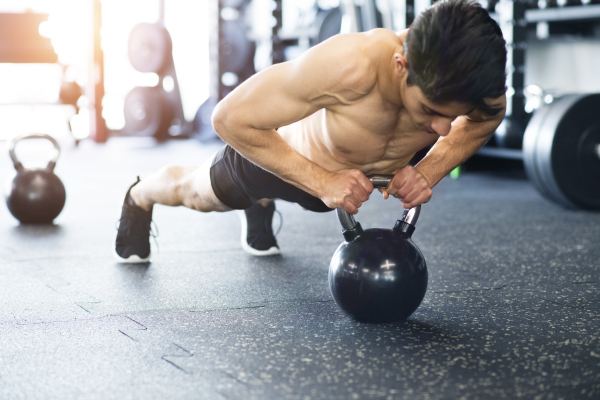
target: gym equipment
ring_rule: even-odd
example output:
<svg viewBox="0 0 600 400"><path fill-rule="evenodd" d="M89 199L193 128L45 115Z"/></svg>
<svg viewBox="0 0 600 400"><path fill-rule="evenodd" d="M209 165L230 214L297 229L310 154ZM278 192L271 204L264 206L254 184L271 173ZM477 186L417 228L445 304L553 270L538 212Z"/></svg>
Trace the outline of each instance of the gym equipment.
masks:
<svg viewBox="0 0 600 400"><path fill-rule="evenodd" d="M494 134L494 138L497 146L503 148L507 148L518 149L522 148L522 144L524 132L524 130L518 122L511 116L507 116L496 130Z"/></svg>
<svg viewBox="0 0 600 400"><path fill-rule="evenodd" d="M59 215L65 205L66 193L63 183L53 171L60 153L59 143L53 137L43 134L25 134L16 137L10 142L9 153L16 171L16 176L7 182L5 193L6 203L11 214L22 223L28 223L49 224ZM31 138L43 138L51 141L56 151L46 168L25 168L15 155L15 146L19 141Z"/></svg>
<svg viewBox="0 0 600 400"><path fill-rule="evenodd" d="M314 26L319 28L316 36L311 43L314 45L318 44L335 35L340 33L342 21L342 13L339 6L331 9L320 11L314 21Z"/></svg>
<svg viewBox="0 0 600 400"><path fill-rule="evenodd" d="M206 142L218 139L219 137L213 128L211 121L212 113L217 103L214 99L209 97L199 108L197 112L193 121L193 131L199 141Z"/></svg>
<svg viewBox="0 0 600 400"><path fill-rule="evenodd" d="M393 229L371 229L363 230L360 224L350 214L339 208L337 213L345 240L336 250L330 264L328 277L330 289L336 303L347 315L358 321L378 323L399 321L408 318L418 307L423 299L427 289L428 275L425 259L419 249L411 240L420 211L420 206L405 211L401 219L397 221ZM386 188L394 175L378 175L369 177L375 188Z"/></svg>
<svg viewBox="0 0 600 400"><path fill-rule="evenodd" d="M221 39L219 56L224 71L238 73L244 70L249 64L253 64L253 58L255 50L253 43L249 41L243 28L238 21L229 21L223 20L221 28L223 37Z"/></svg>
<svg viewBox="0 0 600 400"><path fill-rule="evenodd" d="M64 104L72 105L76 107L78 99L82 96L82 90L80 86L75 82L70 81L66 81L61 83L59 94L59 100Z"/></svg>
<svg viewBox="0 0 600 400"><path fill-rule="evenodd" d="M556 99L551 103L539 109L531 119L526 129L523 144L523 160L527 174L538 190L548 198L565 207L570 208L600 209L600 94L571 94Z"/></svg>
<svg viewBox="0 0 600 400"><path fill-rule="evenodd" d="M125 123L124 132L129 135L136 136L153 136L159 140L169 138L169 131L174 115L173 108L161 87L134 87L126 96L124 103L124 109Z"/></svg>
<svg viewBox="0 0 600 400"><path fill-rule="evenodd" d="M168 61L172 52L172 40L166 28L161 23L142 23L135 26L131 31L128 42L128 57L131 64L137 71L147 73L149 72L160 73L167 67Z"/></svg>
<svg viewBox="0 0 600 400"><path fill-rule="evenodd" d="M189 125L185 119L177 76L175 69L172 51L172 39L164 24L164 1L159 1L159 20L155 23L142 23L135 26L130 34L128 44L128 56L131 64L137 71L146 73L150 72L155 73L159 76L159 84L155 87L137 87L131 90L125 98L124 107L125 125L123 131L126 135L139 136L151 136L159 140L164 140L174 137L186 137Z"/></svg>

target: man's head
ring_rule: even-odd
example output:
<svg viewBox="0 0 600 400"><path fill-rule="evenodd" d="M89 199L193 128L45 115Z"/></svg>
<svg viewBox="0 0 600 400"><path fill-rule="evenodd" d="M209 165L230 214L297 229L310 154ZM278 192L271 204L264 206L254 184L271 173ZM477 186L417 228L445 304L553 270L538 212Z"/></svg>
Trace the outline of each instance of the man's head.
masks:
<svg viewBox="0 0 600 400"><path fill-rule="evenodd" d="M407 86L417 85L429 101L437 104L458 103L471 104L487 114L494 115L501 110L487 106L485 98L498 98L506 92L505 82L506 50L502 33L498 25L479 4L464 0L450 0L444 2L440 1L418 17L411 26L405 39L404 50L408 63Z"/></svg>

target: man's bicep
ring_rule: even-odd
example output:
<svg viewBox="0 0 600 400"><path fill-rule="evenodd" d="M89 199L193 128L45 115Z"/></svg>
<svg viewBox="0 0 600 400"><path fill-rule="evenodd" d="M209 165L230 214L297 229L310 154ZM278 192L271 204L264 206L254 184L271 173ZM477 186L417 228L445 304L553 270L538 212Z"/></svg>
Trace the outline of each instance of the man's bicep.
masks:
<svg viewBox="0 0 600 400"><path fill-rule="evenodd" d="M258 73L243 83L225 98L227 109L243 113L237 118L243 118L243 123L258 129L272 129L291 124L308 116L320 109L339 103L343 94L339 88L340 82L339 70L333 63L339 62L339 58L332 56L329 43L311 49L298 59L283 63L274 65Z"/></svg>
<svg viewBox="0 0 600 400"><path fill-rule="evenodd" d="M243 123L258 129L272 129L291 124L308 116L320 109L353 101L364 95L375 76L365 76L369 66L364 58L352 47L360 37L348 35L340 35L310 49L297 59L272 66L251 77L227 96L224 102L228 110L243 111L239 118L243 118Z"/></svg>
<svg viewBox="0 0 600 400"><path fill-rule="evenodd" d="M235 121L235 125L243 125L258 129L274 129L297 121L315 112L318 106L309 99L291 78L290 66L286 63L273 66L255 75L243 83L227 96L219 106L224 114L228 114L227 118Z"/></svg>

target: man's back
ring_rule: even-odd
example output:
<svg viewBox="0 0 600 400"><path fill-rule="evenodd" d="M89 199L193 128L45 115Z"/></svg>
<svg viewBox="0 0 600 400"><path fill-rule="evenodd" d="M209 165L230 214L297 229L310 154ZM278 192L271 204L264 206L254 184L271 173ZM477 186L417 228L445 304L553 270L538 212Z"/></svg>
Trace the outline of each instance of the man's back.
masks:
<svg viewBox="0 0 600 400"><path fill-rule="evenodd" d="M278 132L291 147L312 161L331 171L353 168L366 172L390 172L405 165L416 151L436 141L438 136L428 134L411 119L404 109L401 99L393 99L393 90L394 53L401 53L406 31L399 35L387 30L379 29L366 33L342 35L333 38L312 49L302 58L289 63L282 67L290 71L301 69L302 80L291 78L286 90L308 91L304 96L309 99L326 99L322 108L300 120L278 128ZM325 77L327 84L319 84Z"/></svg>

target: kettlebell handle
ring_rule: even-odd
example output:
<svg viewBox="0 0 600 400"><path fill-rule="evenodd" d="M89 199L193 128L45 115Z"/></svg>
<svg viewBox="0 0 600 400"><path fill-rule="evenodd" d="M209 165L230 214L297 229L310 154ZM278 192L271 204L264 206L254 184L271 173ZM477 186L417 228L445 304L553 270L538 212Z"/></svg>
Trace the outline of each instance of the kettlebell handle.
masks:
<svg viewBox="0 0 600 400"><path fill-rule="evenodd" d="M15 169L19 171L25 170L22 164L18 159L15 152L15 147L18 142L24 139L37 138L47 139L47 140L51 141L55 148L55 153L53 157L48 164L46 168L47 172L53 172L55 166L60 154L60 148L59 144L56 139L49 135L45 134L24 134L16 136L10 143L9 148L9 153L14 165Z"/></svg>
<svg viewBox="0 0 600 400"><path fill-rule="evenodd" d="M342 228L342 232L351 231L355 229L359 225L351 214L340 208L337 208L337 215ZM420 213L421 206L420 205L404 211L400 221L413 226L416 224ZM394 175L385 174L383 175L369 175L367 176L375 188L386 188L394 177Z"/></svg>

